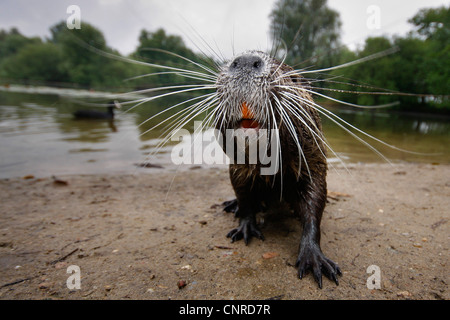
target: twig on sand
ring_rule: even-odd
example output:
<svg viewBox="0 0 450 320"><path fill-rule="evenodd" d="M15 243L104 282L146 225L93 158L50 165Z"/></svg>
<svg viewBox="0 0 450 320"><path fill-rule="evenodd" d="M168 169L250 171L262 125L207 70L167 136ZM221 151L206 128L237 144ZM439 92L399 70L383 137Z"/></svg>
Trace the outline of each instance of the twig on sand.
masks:
<svg viewBox="0 0 450 320"><path fill-rule="evenodd" d="M36 277L29 277L27 278L21 279L8 283L5 284L0 286L0 289L6 287L21 283L32 279Z"/></svg>
<svg viewBox="0 0 450 320"><path fill-rule="evenodd" d="M52 265L65 260L67 258L79 250L79 248L77 248L75 249L69 253L64 256L53 261L48 264L51 264Z"/></svg>

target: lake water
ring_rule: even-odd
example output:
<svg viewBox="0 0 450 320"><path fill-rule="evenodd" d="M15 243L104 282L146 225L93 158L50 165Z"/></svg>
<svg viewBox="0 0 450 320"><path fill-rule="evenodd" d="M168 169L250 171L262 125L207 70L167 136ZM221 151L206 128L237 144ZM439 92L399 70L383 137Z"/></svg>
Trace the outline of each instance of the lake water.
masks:
<svg viewBox="0 0 450 320"><path fill-rule="evenodd" d="M168 169L188 169L193 166L175 167L170 158L173 142L155 152L155 147L158 143L163 128L158 128L145 133L150 128L162 121L165 117L158 117L142 125L145 120L170 105L162 103L142 105L132 111L118 110L114 121L75 120L72 113L77 110L91 108L88 104L93 102L106 104L114 95L84 91L67 91L48 88L2 88L0 92L0 178L31 176L39 177L68 174L120 173L146 172L162 168L142 168L135 164L149 163ZM450 122L448 118L390 113L385 110L374 112L332 107L332 111L351 124L379 139L403 149L424 153L429 155L415 155L390 149L370 139L364 139L375 147L392 162L405 161L450 164ZM336 153L345 163L366 162L387 162L362 143L348 134L328 119L323 119L325 135L330 145ZM337 158L329 151L330 163L336 162Z"/></svg>

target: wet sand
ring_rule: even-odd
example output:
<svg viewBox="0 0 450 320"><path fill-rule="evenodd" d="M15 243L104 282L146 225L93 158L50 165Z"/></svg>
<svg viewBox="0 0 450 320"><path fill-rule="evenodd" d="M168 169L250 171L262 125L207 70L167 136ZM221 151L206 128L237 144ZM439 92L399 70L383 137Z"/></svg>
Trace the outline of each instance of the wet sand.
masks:
<svg viewBox="0 0 450 320"><path fill-rule="evenodd" d="M224 213L219 204L234 197L225 168L196 169L175 173L153 168L140 175L76 175L42 178L30 177L0 180L0 299L302 299L449 299L449 233L450 166L418 164L359 164L349 166L348 171L342 168L330 169L328 181L329 198L322 222L322 249L327 256L339 264L343 272L339 286L324 278L321 291L310 274L301 280L297 278L295 264L301 229L299 221L293 216L267 217L262 228L266 241L253 239L247 247L242 241L231 243L224 235L238 224L232 214ZM379 290L367 288L367 267L377 265L381 273ZM67 268L73 264L80 268L80 289L67 287Z"/></svg>

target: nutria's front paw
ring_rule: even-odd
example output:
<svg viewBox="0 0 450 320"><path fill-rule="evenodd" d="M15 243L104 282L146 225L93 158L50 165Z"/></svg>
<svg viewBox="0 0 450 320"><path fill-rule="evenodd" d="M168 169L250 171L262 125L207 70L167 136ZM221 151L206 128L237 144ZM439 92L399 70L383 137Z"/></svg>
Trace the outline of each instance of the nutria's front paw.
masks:
<svg viewBox="0 0 450 320"><path fill-rule="evenodd" d="M235 216L238 210L238 203L237 199L233 199L233 200L226 201L222 203L223 208L224 206L223 210L228 213L235 213Z"/></svg>
<svg viewBox="0 0 450 320"><path fill-rule="evenodd" d="M314 277L318 284L319 288L322 288L322 273L338 285L338 281L337 276L341 276L342 273L338 265L331 260L325 257L319 247L313 246L311 247L303 248L301 249L296 263L296 267L298 268L298 276L301 280L305 274L310 270L312 271Z"/></svg>
<svg viewBox="0 0 450 320"><path fill-rule="evenodd" d="M248 244L250 240L253 236L258 238L262 240L264 240L264 236L263 235L257 226L254 218L241 218L239 227L232 230L227 234L228 239L230 237L232 242L240 240L243 238L246 245Z"/></svg>

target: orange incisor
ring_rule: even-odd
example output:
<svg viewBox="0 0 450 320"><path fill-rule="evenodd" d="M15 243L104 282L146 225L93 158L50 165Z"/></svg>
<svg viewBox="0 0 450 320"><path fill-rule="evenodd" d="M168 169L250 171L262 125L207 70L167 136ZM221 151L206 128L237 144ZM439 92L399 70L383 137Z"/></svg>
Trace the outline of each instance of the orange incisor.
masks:
<svg viewBox="0 0 450 320"><path fill-rule="evenodd" d="M248 106L246 102L243 102L242 105L241 109L242 113L242 117L241 126L244 128L257 128L259 125L257 121L253 120L254 116L254 115Z"/></svg>

